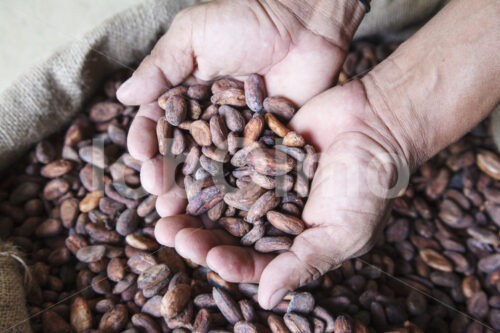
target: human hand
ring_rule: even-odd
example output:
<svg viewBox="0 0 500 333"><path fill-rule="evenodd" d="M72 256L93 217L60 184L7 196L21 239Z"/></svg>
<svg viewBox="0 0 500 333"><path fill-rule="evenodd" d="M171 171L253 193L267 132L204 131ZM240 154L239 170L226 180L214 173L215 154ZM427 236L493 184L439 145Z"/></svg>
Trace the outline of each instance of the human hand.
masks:
<svg viewBox="0 0 500 333"><path fill-rule="evenodd" d="M321 27L325 18L320 20L323 13L299 20L301 15L296 9L293 13L281 3L294 2L289 0L245 1L219 0L188 8L178 14L167 33L161 38L149 56L145 58L132 77L118 90L117 97L125 104L142 106L130 129L128 140L130 154L143 161L150 159L156 155L155 123L163 112L154 102L168 87L177 85L185 81L207 81L223 76L239 77L255 72L265 77L267 92L272 96L285 96L300 105L332 84L337 75L352 36L364 13L363 6L352 0L338 0L335 6L343 6L342 10L328 9L338 17L331 17L327 27ZM308 26L321 32L314 32L305 27L306 21ZM321 30L332 30L336 33L326 32L322 35ZM319 6L319 1L313 1Z"/></svg>
<svg viewBox="0 0 500 333"><path fill-rule="evenodd" d="M221 0L203 4L185 9L177 15L168 32L162 37L149 56L143 61L130 80L121 87L116 96L125 104L141 105L137 115L131 125L128 136L128 149L132 156L144 162L141 172L141 183L148 192L158 195L157 210L161 216L174 215L183 212L186 202L181 197L178 187L174 186L174 163L158 155L158 146L155 132L156 122L165 112L157 106L156 100L168 87L177 85L184 81L209 80L222 76L242 76L252 73L258 73L264 76L269 96L281 95L290 99L299 105L328 87L337 75L352 36L364 12L363 6L357 1L341 0L335 2L335 6L313 16L320 19L324 12L334 15L328 22L329 26L322 26L325 17L316 22L314 18L299 20L300 10L294 7L293 13L281 3L294 3L290 0L246 1ZM325 32L324 36L313 32L304 26L306 20L309 27ZM328 4L332 2L313 0L315 5ZM302 8L308 1L299 2Z"/></svg>
<svg viewBox="0 0 500 333"><path fill-rule="evenodd" d="M319 165L312 183L309 197L304 209L302 217L308 228L294 239L292 247L287 251L278 255L258 253L252 248L238 246L237 242L223 230L203 230L203 223L199 218L183 215L163 218L157 224L155 233L159 242L168 246L175 246L178 253L198 264L207 266L227 281L259 283L259 302L263 308L273 308L281 299L285 293L318 278L347 259L361 255L371 248L388 212L390 197L394 197L408 178L409 172L401 172L393 161L400 161L404 166L406 159L403 152L383 122L372 109L366 98L362 84L357 80L344 86L331 89L313 99L300 109L289 125L293 129L315 145L320 153Z"/></svg>

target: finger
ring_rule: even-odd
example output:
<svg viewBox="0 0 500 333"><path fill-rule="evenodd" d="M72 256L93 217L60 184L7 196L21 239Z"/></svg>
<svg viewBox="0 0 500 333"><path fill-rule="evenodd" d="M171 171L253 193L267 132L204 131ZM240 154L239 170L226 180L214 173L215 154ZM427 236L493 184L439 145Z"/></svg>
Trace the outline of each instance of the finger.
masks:
<svg viewBox="0 0 500 333"><path fill-rule="evenodd" d="M156 125L159 118L164 115L164 111L155 102L153 103L145 104L140 107L137 114L132 123L127 138L127 144L129 152L134 158L141 161L145 161L154 157L158 150L158 144L156 134Z"/></svg>
<svg viewBox="0 0 500 333"><path fill-rule="evenodd" d="M141 183L144 189L150 193L156 195L161 195L167 193L172 188L177 185L174 180L175 178L175 171L178 164L176 159L164 157L158 154L156 157L143 163L141 167L141 174L140 172Z"/></svg>
<svg viewBox="0 0 500 333"><path fill-rule="evenodd" d="M181 187L173 185L175 186L172 189L166 193L161 195L157 198L156 205L156 209L158 213L161 217L165 217L170 216L181 214L185 209L187 203L185 191Z"/></svg>
<svg viewBox="0 0 500 333"><path fill-rule="evenodd" d="M206 266L206 258L209 251L213 248L217 246L231 244L237 244L237 240L232 236L223 230L210 230L198 228L185 228L178 232L175 237L175 246L176 250L182 257L187 258L197 264Z"/></svg>
<svg viewBox="0 0 500 333"><path fill-rule="evenodd" d="M266 266L260 279L258 299L261 306L265 309L272 309L277 305L288 291L293 290L310 282L318 278L337 264L344 260L342 248L336 249L335 244L332 244L332 240L325 240L325 234L328 234L324 228L312 228L305 231L295 238L292 247L286 252L279 255Z"/></svg>
<svg viewBox="0 0 500 333"><path fill-rule="evenodd" d="M192 21L186 12L181 12L176 17L172 23L168 31L158 42L152 51L150 55L145 58L129 80L122 85L117 92L117 98L123 103L129 105L138 105L151 102L157 99L160 94L173 85L177 85L183 81L193 70L194 66L194 60L192 52L191 37L191 31Z"/></svg>
<svg viewBox="0 0 500 333"><path fill-rule="evenodd" d="M174 247L175 243L175 237L178 232L183 229L188 228L198 228L202 227L201 220L193 216L187 215L178 215L176 216L166 217L162 218L156 223L155 230L155 236L158 242L163 245L171 247Z"/></svg>
<svg viewBox="0 0 500 333"><path fill-rule="evenodd" d="M258 283L261 275L264 269L275 256L276 255L259 253L252 249L238 246L218 246L213 248L208 252L206 260L207 266L216 272L225 280L230 282L249 283Z"/></svg>

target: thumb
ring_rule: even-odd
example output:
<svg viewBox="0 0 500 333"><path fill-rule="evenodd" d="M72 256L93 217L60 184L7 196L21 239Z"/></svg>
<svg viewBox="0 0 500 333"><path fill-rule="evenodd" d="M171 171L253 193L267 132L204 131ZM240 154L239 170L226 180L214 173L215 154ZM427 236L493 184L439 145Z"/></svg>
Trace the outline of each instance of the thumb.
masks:
<svg viewBox="0 0 500 333"><path fill-rule="evenodd" d="M271 309L275 307L288 292L317 279L325 273L340 264L345 258L338 256L342 253L333 249L332 242L325 239L328 234L327 227L317 227L308 229L294 239L292 247L286 252L279 255L268 264L264 270L260 279L259 286L258 299L260 306L266 309Z"/></svg>
<svg viewBox="0 0 500 333"><path fill-rule="evenodd" d="M117 92L117 97L123 104L130 105L139 105L149 103L156 100L165 90L182 82L191 74L194 68L194 61L191 36L192 22L189 11L183 11L176 16L168 31L157 43L150 54L141 63L137 69L129 79L123 83Z"/></svg>

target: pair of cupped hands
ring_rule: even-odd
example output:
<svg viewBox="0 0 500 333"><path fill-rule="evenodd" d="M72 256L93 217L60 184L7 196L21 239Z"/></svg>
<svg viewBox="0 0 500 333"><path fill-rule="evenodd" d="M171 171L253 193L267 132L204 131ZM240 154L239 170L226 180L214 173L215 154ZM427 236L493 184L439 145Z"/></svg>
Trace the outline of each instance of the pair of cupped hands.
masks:
<svg viewBox="0 0 500 333"><path fill-rule="evenodd" d="M140 65L130 79L122 85L117 94L119 100L127 105L141 105L128 133L128 148L132 156L142 161L141 180L143 186L148 192L158 195L156 207L161 218L156 225L155 234L159 243L176 249L179 254L197 264L209 267L226 280L233 282L260 283L258 299L261 306L267 309L274 307L286 293L318 278L326 272L339 266L343 261L366 253L375 243L389 209L390 199L387 194L398 176L391 157L399 152L399 146L391 131L371 106L362 80L354 80L344 85L328 89L337 76L349 46L341 45L307 29L287 8L266 6L266 2L215 1L185 9L176 16L170 28ZM169 87L185 82L206 82L225 76L242 79L250 73L258 73L264 77L269 96L285 96L301 107L288 126L306 138L320 153L319 164L302 217L307 226L307 230L295 238L291 249L278 255L258 253L251 248L243 247L223 230L204 229L201 218L184 215L186 201L181 188L174 183L174 171L167 160L158 153L155 128L157 120L164 114L155 101Z"/></svg>

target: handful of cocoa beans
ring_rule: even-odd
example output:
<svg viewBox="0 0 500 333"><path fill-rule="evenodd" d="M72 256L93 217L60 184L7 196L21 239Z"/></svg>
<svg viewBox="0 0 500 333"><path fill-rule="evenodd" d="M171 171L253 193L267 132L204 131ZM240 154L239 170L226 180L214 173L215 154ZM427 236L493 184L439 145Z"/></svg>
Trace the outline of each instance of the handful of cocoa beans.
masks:
<svg viewBox="0 0 500 333"><path fill-rule="evenodd" d="M195 215L206 213L211 220L234 236L241 237L241 244L254 247L258 252L271 252L287 250L292 244L291 237L299 234L306 228L300 217L309 189L309 184L313 177L317 166L318 156L313 146L306 144L304 138L284 125L295 114L295 107L290 101L282 97L266 97L264 81L258 74L250 74L244 83L230 78L225 78L215 81L210 87L205 85L177 86L166 91L158 100L159 106L165 110L165 116L160 118L157 124L158 149L161 154L185 158L182 170L188 203L186 210L188 214Z"/></svg>

